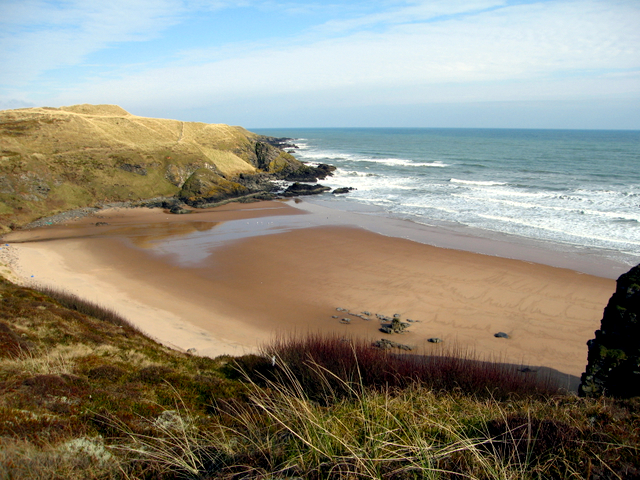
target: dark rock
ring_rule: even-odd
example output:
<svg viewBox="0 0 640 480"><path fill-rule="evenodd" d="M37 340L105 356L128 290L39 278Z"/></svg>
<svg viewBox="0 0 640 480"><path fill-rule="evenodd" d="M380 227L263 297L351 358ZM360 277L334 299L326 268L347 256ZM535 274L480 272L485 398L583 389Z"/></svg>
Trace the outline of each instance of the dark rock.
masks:
<svg viewBox="0 0 640 480"><path fill-rule="evenodd" d="M257 193L253 194L243 197L238 198L238 203L253 203L261 201L269 200L273 200L280 197L276 195L271 193L261 192L263 193Z"/></svg>
<svg viewBox="0 0 640 480"><path fill-rule="evenodd" d="M352 321L348 318L342 318L340 321L340 323L345 324L350 324L351 322Z"/></svg>
<svg viewBox="0 0 640 480"><path fill-rule="evenodd" d="M164 199L148 201L144 202L144 206L148 208L160 208L169 210L171 208L176 205L180 205L182 203L176 198L172 198L170 199Z"/></svg>
<svg viewBox="0 0 640 480"><path fill-rule="evenodd" d="M346 194L355 189L351 187L340 187L342 188L338 188L332 191L332 194Z"/></svg>
<svg viewBox="0 0 640 480"><path fill-rule="evenodd" d="M600 329L595 332L595 339L588 341L588 362L585 371L582 375L578 393L582 396L595 397L606 395L621 398L640 396L640 264L618 278L616 290L610 299L604 311Z"/></svg>
<svg viewBox="0 0 640 480"><path fill-rule="evenodd" d="M307 165L303 165L297 169L292 171L285 176L284 180L296 182L315 182L319 179L324 179L328 176L332 176L332 172L336 170L336 167L326 164L322 164L315 167Z"/></svg>
<svg viewBox="0 0 640 480"><path fill-rule="evenodd" d="M283 194L283 196L288 197L300 196L305 195L314 195L323 193L330 190L330 187L323 186L318 184L316 185L305 184L296 182L287 188Z"/></svg>
<svg viewBox="0 0 640 480"><path fill-rule="evenodd" d="M503 338L507 339L510 338L508 334L504 332L499 332L494 334L494 337L499 338Z"/></svg>
<svg viewBox="0 0 640 480"><path fill-rule="evenodd" d="M280 189L273 181L273 176L265 173L242 173L234 180L238 183L242 185L250 191L276 192Z"/></svg>
<svg viewBox="0 0 640 480"><path fill-rule="evenodd" d="M280 155L282 153L279 148L275 147L266 143L261 142L257 142L255 147L255 151L257 158L257 167L262 170L266 172L272 172L273 170L274 162Z"/></svg>
<svg viewBox="0 0 640 480"><path fill-rule="evenodd" d="M110 225L106 222L100 221L95 223L96 226L105 226Z"/></svg>
<svg viewBox="0 0 640 480"><path fill-rule="evenodd" d="M390 324L384 325L379 329L384 333L390 334L393 333L404 333L405 329L409 327L408 323L401 322L399 318L393 318Z"/></svg>
<svg viewBox="0 0 640 480"><path fill-rule="evenodd" d="M141 165L137 164L123 163L117 166L119 168L124 171L136 174L143 176L147 176L147 172L146 168Z"/></svg>
<svg viewBox="0 0 640 480"><path fill-rule="evenodd" d="M395 348L408 351L412 350L412 347L408 345L395 342L385 339L372 342L372 346L385 350L388 349Z"/></svg>
<svg viewBox="0 0 640 480"><path fill-rule="evenodd" d="M332 176L334 171L338 168L334 166L326 164L319 164L316 168L316 175L318 179L322 180L326 178L328 176Z"/></svg>
<svg viewBox="0 0 640 480"><path fill-rule="evenodd" d="M437 337L433 337L428 339L428 342L433 343L442 343L443 341L443 340Z"/></svg>
<svg viewBox="0 0 640 480"><path fill-rule="evenodd" d="M267 143L261 142L257 142L255 146L256 166L262 171L273 175L275 178L284 179L293 172L297 171L301 169L305 170L305 165L290 154L275 147Z"/></svg>
<svg viewBox="0 0 640 480"><path fill-rule="evenodd" d="M299 147L293 143L294 139L285 137L277 137L261 136L260 139L262 142L267 143L272 146L281 149L288 148L299 149Z"/></svg>
<svg viewBox="0 0 640 480"><path fill-rule="evenodd" d="M175 214L187 214L191 213L191 210L186 209L178 205L173 205L169 210L170 213Z"/></svg>
<svg viewBox="0 0 640 480"><path fill-rule="evenodd" d="M236 182L231 181L208 169L204 168L200 168L193 173L185 182L178 196L183 201L189 205L194 206L215 202L230 198L237 197L251 193L246 187Z"/></svg>

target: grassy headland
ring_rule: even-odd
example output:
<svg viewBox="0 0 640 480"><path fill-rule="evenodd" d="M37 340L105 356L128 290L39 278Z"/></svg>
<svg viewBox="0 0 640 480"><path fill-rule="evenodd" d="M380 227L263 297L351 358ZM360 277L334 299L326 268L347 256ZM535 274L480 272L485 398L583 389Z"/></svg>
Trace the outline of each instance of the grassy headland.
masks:
<svg viewBox="0 0 640 480"><path fill-rule="evenodd" d="M500 366L478 363L470 359L443 356L422 361L380 350L354 340L317 336L283 339L265 347L262 355L211 359L167 349L139 333L116 314L68 295L20 287L2 280L0 286L0 478L200 478L401 478L635 478L640 471L640 404L638 400L586 399L556 391L550 383L535 381Z"/></svg>
<svg viewBox="0 0 640 480"><path fill-rule="evenodd" d="M135 201L159 197L177 197L186 202L205 203L232 196L239 196L262 190L268 178L285 178L314 177L313 169L304 165L289 154L270 144L269 139L252 133L240 127L139 117L113 105L77 105L58 108L34 108L0 111L0 233L42 217L73 209L106 203Z"/></svg>

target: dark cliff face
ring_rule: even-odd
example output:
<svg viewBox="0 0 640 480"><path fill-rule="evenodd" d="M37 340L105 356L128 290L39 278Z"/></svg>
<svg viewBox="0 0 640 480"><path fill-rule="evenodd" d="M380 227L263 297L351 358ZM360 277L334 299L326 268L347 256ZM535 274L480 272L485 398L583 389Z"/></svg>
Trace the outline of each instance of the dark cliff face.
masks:
<svg viewBox="0 0 640 480"><path fill-rule="evenodd" d="M623 398L640 396L640 264L618 278L616 290L605 309L600 329L595 332L595 338L588 342L588 361L586 372L582 374L579 390L581 396L598 396L605 395Z"/></svg>

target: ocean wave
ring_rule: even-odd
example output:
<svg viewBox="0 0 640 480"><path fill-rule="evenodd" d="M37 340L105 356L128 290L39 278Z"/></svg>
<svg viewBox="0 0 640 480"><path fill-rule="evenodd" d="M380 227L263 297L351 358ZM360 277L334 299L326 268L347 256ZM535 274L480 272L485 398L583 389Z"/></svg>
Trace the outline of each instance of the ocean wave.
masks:
<svg viewBox="0 0 640 480"><path fill-rule="evenodd" d="M419 167L428 167L443 168L451 165L438 161L430 162L415 162L411 160L406 159L388 158L378 158L364 157L362 158L354 158L351 160L361 162L368 162L382 164L389 166Z"/></svg>
<svg viewBox="0 0 640 480"><path fill-rule="evenodd" d="M507 184L503 182L487 181L482 181L464 180L452 178L449 181L452 183L469 185L482 186L498 186L505 185Z"/></svg>
<svg viewBox="0 0 640 480"><path fill-rule="evenodd" d="M546 225L530 220L529 221L518 218L487 214L480 214L477 216L490 220L494 220L514 225L518 225L539 230L542 230L563 235L559 238L555 238L555 240L564 243L576 243L570 240L572 237L598 241L605 243L624 245L640 246L640 241L627 238L618 238L608 235L607 236L595 233L593 230L579 230L575 228L568 229L560 227L559 225ZM572 225L574 228L576 225Z"/></svg>
<svg viewBox="0 0 640 480"><path fill-rule="evenodd" d="M340 169L335 170L337 175L334 176L353 177L358 177L362 178L369 177L377 177L381 179L382 175L376 173L364 172L352 171L348 171Z"/></svg>
<svg viewBox="0 0 640 480"><path fill-rule="evenodd" d="M334 152L326 151L317 151L315 152L301 152L300 155L303 160L309 159L320 160L320 159L327 160L354 160L354 155L350 154Z"/></svg>
<svg viewBox="0 0 640 480"><path fill-rule="evenodd" d="M584 209L572 207L565 207L556 205L552 205L538 202L536 203L520 202L504 198L488 197L481 197L465 194L452 194L453 197L463 198L467 200L476 201L481 201L484 203L491 203L506 207L511 207L527 209L532 209L561 212L584 215L588 215L594 217L601 217L617 221L640 222L640 214L615 211L608 211L589 209ZM553 199L553 197L546 197L549 199Z"/></svg>

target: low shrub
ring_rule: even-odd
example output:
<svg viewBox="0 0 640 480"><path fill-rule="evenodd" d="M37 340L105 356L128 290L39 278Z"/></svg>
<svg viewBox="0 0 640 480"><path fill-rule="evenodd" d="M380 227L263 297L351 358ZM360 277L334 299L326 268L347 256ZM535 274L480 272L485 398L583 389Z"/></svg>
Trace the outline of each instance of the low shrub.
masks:
<svg viewBox="0 0 640 480"><path fill-rule="evenodd" d="M311 399L327 403L334 397L350 396L363 388L379 389L396 388L405 388L415 383L436 391L447 392L457 391L478 397L507 398L514 396L550 395L558 392L558 387L550 377L532 375L519 371L517 366L495 362L481 361L466 351L451 351L436 355L397 354L390 351L374 348L366 340L329 335L309 334L278 339L263 349L262 356L245 356L238 359L236 366L257 383L267 380L289 383L294 379Z"/></svg>

